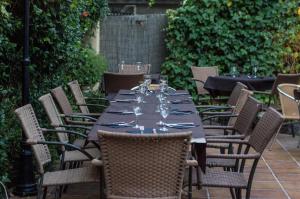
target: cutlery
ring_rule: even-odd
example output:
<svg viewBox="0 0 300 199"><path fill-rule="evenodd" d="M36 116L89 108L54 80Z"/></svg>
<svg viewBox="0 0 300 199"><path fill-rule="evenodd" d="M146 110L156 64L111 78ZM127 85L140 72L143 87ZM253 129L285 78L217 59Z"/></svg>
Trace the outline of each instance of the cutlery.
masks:
<svg viewBox="0 0 300 199"><path fill-rule="evenodd" d="M136 99L117 99L109 102L121 102L128 103L136 101Z"/></svg>
<svg viewBox="0 0 300 199"><path fill-rule="evenodd" d="M118 114L123 114L126 115L135 113L132 111L125 110L123 111L107 111L107 113Z"/></svg>

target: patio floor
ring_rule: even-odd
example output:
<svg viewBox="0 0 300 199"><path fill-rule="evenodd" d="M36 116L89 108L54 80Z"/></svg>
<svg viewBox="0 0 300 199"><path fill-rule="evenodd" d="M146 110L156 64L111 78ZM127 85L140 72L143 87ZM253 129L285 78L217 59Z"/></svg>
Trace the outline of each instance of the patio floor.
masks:
<svg viewBox="0 0 300 199"><path fill-rule="evenodd" d="M260 161L255 174L251 196L252 199L300 199L300 185L299 181L300 177L300 151L297 147L299 137L294 138L290 135L280 134L278 138L273 146L271 151L266 150L263 157ZM63 195L62 199L94 199L99 198L98 193L98 184L89 184L87 185L74 185L70 186L67 192ZM195 190L193 193L193 198L204 199L231 199L230 194L228 189L212 188L205 188L199 191ZM13 197L11 198L17 199L17 197ZM51 196L46 198L52 198ZM183 198L187 198L184 195Z"/></svg>

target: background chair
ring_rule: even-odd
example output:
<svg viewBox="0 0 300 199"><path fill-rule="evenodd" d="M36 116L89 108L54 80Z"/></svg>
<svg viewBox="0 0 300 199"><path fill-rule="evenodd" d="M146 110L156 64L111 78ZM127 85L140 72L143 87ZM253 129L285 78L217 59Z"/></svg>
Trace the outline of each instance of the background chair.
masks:
<svg viewBox="0 0 300 199"><path fill-rule="evenodd" d="M65 118L64 119L66 123L66 124L70 124L89 125L93 125L95 121L97 121L98 120L93 117L98 117L100 116L99 113L78 113L74 112L72 106L69 101L66 94L61 86L60 86L51 90L51 93L53 97L57 103L62 114L60 115ZM82 119L80 120L73 120L75 119Z"/></svg>
<svg viewBox="0 0 300 199"><path fill-rule="evenodd" d="M74 140L73 144L82 148L91 148L98 147L98 145L97 144L93 142L93 143L87 141L87 135L86 135L90 130L92 128L88 127L79 125L68 125L64 124L62 118L61 118L53 99L51 95L49 94L45 94L39 98L39 100L42 104L50 122L50 125L57 130L62 130L71 129L71 130L75 129L85 133L84 134L80 136L82 138L78 138ZM58 131L58 137L61 142L69 142L69 137L67 133L59 133Z"/></svg>
<svg viewBox="0 0 300 199"><path fill-rule="evenodd" d="M123 74L106 72L103 74L104 84L104 90L106 95L113 93L118 93L119 90L122 89L130 90L132 88L141 84L139 83L144 81L144 75L143 73L131 74Z"/></svg>
<svg viewBox="0 0 300 199"><path fill-rule="evenodd" d="M270 106L272 99L275 101L278 95L277 86L280 84L286 83L295 84L299 84L300 82L300 75L299 73L297 74L278 74L274 83L272 87L271 91L265 91L267 92L261 91L255 91L256 94L263 94L268 96L268 100L267 105Z"/></svg>
<svg viewBox="0 0 300 199"><path fill-rule="evenodd" d="M104 103L108 101L104 98L90 98L84 97L83 93L77 80L75 80L70 82L69 81L68 85L75 99L77 107L78 105L80 110L83 113L87 114L91 113L89 107L93 109L98 108L104 109L104 108L108 107L102 103ZM98 103L87 103L86 100L93 101L93 102L95 101ZM99 112L98 114L100 114Z"/></svg>
<svg viewBox="0 0 300 199"><path fill-rule="evenodd" d="M119 73L124 74L137 74L139 73L150 74L151 70L151 64L144 64L140 65L136 64L120 64L119 67Z"/></svg>
<svg viewBox="0 0 300 199"><path fill-rule="evenodd" d="M202 186L209 187L230 188L233 199L242 199L242 189L246 189L246 194L245 198L248 199L250 198L252 183L256 168L259 160L264 150L271 139L276 133L280 127L282 123L283 119L281 114L272 108L269 108L259 121L255 127L248 141L246 140L222 139L218 140L214 140L214 143L225 143L238 144L238 152L234 154L213 154L206 156L209 158L227 159L231 159L236 160L236 171L222 171L214 169L209 169L206 173L202 175ZM246 159L250 164L251 162L248 160L252 160L252 164L250 170L250 174L245 176L243 172L246 164Z"/></svg>
<svg viewBox="0 0 300 199"><path fill-rule="evenodd" d="M200 67L192 66L191 68L193 76L193 80L195 81L197 88L198 95L202 95L209 94L209 92L205 89L203 87L205 82L209 76L217 76L219 75L218 71L218 67L216 66L204 67Z"/></svg>
<svg viewBox="0 0 300 199"><path fill-rule="evenodd" d="M299 122L300 118L299 109L299 100L296 100L295 97L294 92L300 88L300 86L295 84L279 84L278 87L279 96L281 108L284 120L288 121L292 121L287 124L291 124L292 135L295 136L293 121L296 122L294 121ZM300 145L300 141L299 139L298 148ZM277 135L276 135L273 142L275 141Z"/></svg>
<svg viewBox="0 0 300 199"><path fill-rule="evenodd" d="M36 159L37 166L37 170L39 175L38 186L38 199L46 197L47 191L47 186L54 186L72 184L78 183L99 182L100 178L100 170L97 168L91 166L74 169L70 169L50 172L46 172L43 167L51 163L51 156L50 151L47 145L54 145L67 147L79 151L83 154L91 161L94 157L85 151L80 148L68 143L64 142L46 141L43 134L44 130L39 125L33 109L31 105L28 104L15 110L15 112L21 122L25 135L27 139L27 144L31 145L34 155ZM56 198L58 198L58 194L56 192Z"/></svg>
<svg viewBox="0 0 300 199"><path fill-rule="evenodd" d="M104 167L104 172L106 187L107 198L154 198L158 199L169 198L177 199L181 198L181 193L183 181L184 171L190 143L191 133L161 134L151 134L145 135L118 133L106 132L100 132L99 137L103 163Z"/></svg>

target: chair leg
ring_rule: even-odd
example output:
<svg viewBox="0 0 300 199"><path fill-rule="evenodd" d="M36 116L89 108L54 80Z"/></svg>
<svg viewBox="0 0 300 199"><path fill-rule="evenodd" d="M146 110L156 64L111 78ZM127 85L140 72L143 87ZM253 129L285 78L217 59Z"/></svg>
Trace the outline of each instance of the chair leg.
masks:
<svg viewBox="0 0 300 199"><path fill-rule="evenodd" d="M45 187L43 193L43 199L46 199L47 193L47 191L48 187Z"/></svg>
<svg viewBox="0 0 300 199"><path fill-rule="evenodd" d="M106 199L105 191L104 172L102 166L100 169L100 178L99 176L100 180L100 199Z"/></svg>
<svg viewBox="0 0 300 199"><path fill-rule="evenodd" d="M230 188L230 192L232 199L236 199L235 193L233 188Z"/></svg>
<svg viewBox="0 0 300 199"><path fill-rule="evenodd" d="M201 181L200 183L201 179L199 169L200 169L198 165L196 168L195 166L196 172L197 182L197 186L198 190L201 190L202 186L201 188Z"/></svg>
<svg viewBox="0 0 300 199"><path fill-rule="evenodd" d="M272 149L272 147L281 129L282 124L278 129L276 133L273 137L269 147L269 151L273 150Z"/></svg>
<svg viewBox="0 0 300 199"><path fill-rule="evenodd" d="M188 199L192 199L192 168L190 165L189 169L188 178Z"/></svg>
<svg viewBox="0 0 300 199"><path fill-rule="evenodd" d="M291 130L292 136L294 139L295 135L294 123L291 123Z"/></svg>
<svg viewBox="0 0 300 199"><path fill-rule="evenodd" d="M242 196L241 189L237 188L235 190L236 195L236 199L242 199Z"/></svg>
<svg viewBox="0 0 300 199"><path fill-rule="evenodd" d="M251 187L247 189L246 190L246 195L245 199L250 199Z"/></svg>

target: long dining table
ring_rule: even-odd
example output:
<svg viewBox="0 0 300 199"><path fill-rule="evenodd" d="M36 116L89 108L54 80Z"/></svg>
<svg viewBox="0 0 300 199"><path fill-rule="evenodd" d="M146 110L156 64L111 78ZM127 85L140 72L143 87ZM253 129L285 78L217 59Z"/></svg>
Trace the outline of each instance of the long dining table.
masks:
<svg viewBox="0 0 300 199"><path fill-rule="evenodd" d="M120 90L110 104L96 121L88 135L88 141L98 141L97 131L104 131L114 132L135 133L143 134L152 133L163 133L192 132L191 147L194 158L196 158L201 169L205 172L206 152L206 143L205 136L201 119L193 102L188 92L183 90L178 90L166 95L170 105L170 112L167 118L163 119L159 112L157 112L157 106L159 105L159 101L156 96L158 91L152 91L152 95L144 96L144 102L139 104L142 110L142 115L138 116L138 125L142 127L139 129L135 129L132 124L135 122L135 116L133 111L133 107L136 97L135 91L127 90ZM189 127L180 126L168 127L168 132L163 132L159 130L160 126L159 121L162 121L166 123L193 123L195 126ZM119 122L126 124L131 124L129 125L118 125Z"/></svg>

